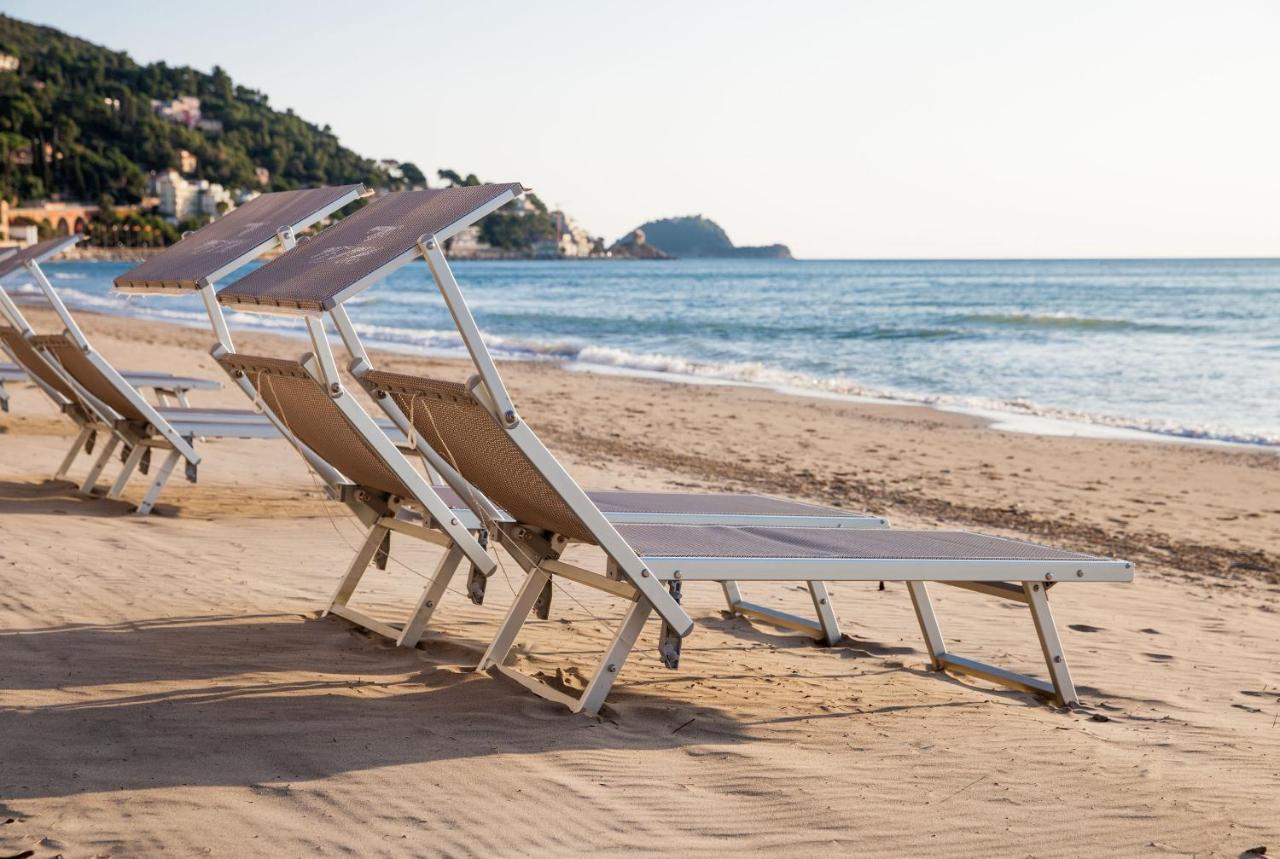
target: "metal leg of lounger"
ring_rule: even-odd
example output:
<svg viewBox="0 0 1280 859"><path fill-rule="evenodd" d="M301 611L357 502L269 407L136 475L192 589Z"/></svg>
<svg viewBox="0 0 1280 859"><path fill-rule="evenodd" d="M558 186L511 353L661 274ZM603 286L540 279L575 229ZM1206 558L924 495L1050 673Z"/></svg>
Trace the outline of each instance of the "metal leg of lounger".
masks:
<svg viewBox="0 0 1280 859"><path fill-rule="evenodd" d="M928 593L927 586L923 581L911 581L907 583L915 612L929 655L931 669L942 670L942 658L945 654L945 642Z"/></svg>
<svg viewBox="0 0 1280 859"><path fill-rule="evenodd" d="M1064 707L1079 703L1049 609L1044 585L1038 583L988 583L946 582L954 586L1026 604L1030 608L1050 674L1052 683L948 652L924 582L907 582L929 653L931 668L977 677L1010 688L1049 698Z"/></svg>
<svg viewBox="0 0 1280 859"><path fill-rule="evenodd" d="M515 639L544 588L550 577L545 571L535 568L527 576L500 627L477 666L477 670L484 671L503 665L514 643Z"/></svg>
<svg viewBox="0 0 1280 859"><path fill-rule="evenodd" d="M91 427L83 427L65 456L54 476L53 480L61 480L65 478L76 458L93 433Z"/></svg>
<svg viewBox="0 0 1280 859"><path fill-rule="evenodd" d="M757 619L776 626L800 631L832 646L840 640L842 635L824 583L820 581L807 583L818 617L817 621L744 600L737 582L728 580L720 582L731 613L750 619Z"/></svg>
<svg viewBox="0 0 1280 859"><path fill-rule="evenodd" d="M397 645L412 647L418 642L435 609L445 592L450 581L465 557L462 549L455 545L450 547L435 569L431 582L421 596L413 612L397 640Z"/></svg>
<svg viewBox="0 0 1280 859"><path fill-rule="evenodd" d="M736 581L732 581L726 580L721 583L725 598L731 613L735 613L739 604L743 601L741 592Z"/></svg>
<svg viewBox="0 0 1280 859"><path fill-rule="evenodd" d="M1024 583L1023 587L1032 616L1045 660L1055 689L1057 702L1060 706L1072 706L1079 703L1078 698L1061 643L1058 636L1049 604L1046 588L1038 583Z"/></svg>
<svg viewBox="0 0 1280 859"><path fill-rule="evenodd" d="M139 444L134 446L124 464L115 482L105 497L112 500L120 498L133 472L141 461L144 454L147 449L145 445Z"/></svg>
<svg viewBox="0 0 1280 859"><path fill-rule="evenodd" d="M539 696L567 707L572 711L594 715L598 713L653 609L652 605L642 597L631 602L619 627L587 686L579 697L573 697L504 664L519 632L551 577L542 568L536 568L528 575L497 633L477 667L481 671L496 671L513 680Z"/></svg>
<svg viewBox="0 0 1280 859"><path fill-rule="evenodd" d="M820 581L810 581L808 587L813 603L828 646L833 646L841 640L842 635L837 618L831 604L829 593L825 583Z"/></svg>
<svg viewBox="0 0 1280 859"><path fill-rule="evenodd" d="M79 494L86 496L90 495L97 483L99 477L106 466L119 443L119 438L113 434L103 446L101 453L90 469L79 490Z"/></svg>
<svg viewBox="0 0 1280 859"><path fill-rule="evenodd" d="M373 525L367 534L364 542L353 559L346 573L340 581L327 608L322 615L337 614L344 617L343 611L377 552L389 530L381 525Z"/></svg>
<svg viewBox="0 0 1280 859"><path fill-rule="evenodd" d="M146 515L151 512L170 475L181 457L181 452L172 449L157 472L150 488L135 512L137 516Z"/></svg>
<svg viewBox="0 0 1280 859"><path fill-rule="evenodd" d="M623 621L585 690L577 702L576 711L592 715L597 715L612 686L621 672L624 663L634 646L652 610L651 604L643 597L630 604Z"/></svg>

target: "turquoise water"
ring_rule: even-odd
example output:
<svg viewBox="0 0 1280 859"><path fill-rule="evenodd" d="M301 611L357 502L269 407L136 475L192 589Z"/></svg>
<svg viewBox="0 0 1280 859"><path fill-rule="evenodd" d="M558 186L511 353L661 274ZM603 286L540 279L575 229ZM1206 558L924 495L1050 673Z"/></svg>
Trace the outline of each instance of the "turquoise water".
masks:
<svg viewBox="0 0 1280 859"><path fill-rule="evenodd" d="M634 263L603 261L456 263L455 272L498 355L554 359L581 366L670 373L1059 418L1184 436L1280 445L1280 260L1076 261L680 261ZM348 305L369 340L436 354L461 354L460 342L422 263L401 270ZM74 262L49 264L49 276L73 305L205 324L194 299L128 298L109 293L110 282L127 264ZM236 314L232 323L296 328L298 320Z"/></svg>

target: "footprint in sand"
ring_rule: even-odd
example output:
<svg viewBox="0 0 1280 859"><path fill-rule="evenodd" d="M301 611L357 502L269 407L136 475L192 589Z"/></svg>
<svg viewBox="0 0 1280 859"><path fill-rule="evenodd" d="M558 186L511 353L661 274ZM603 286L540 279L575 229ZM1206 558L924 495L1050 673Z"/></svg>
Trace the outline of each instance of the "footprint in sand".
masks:
<svg viewBox="0 0 1280 859"><path fill-rule="evenodd" d="M1104 631L1104 629L1086 624L1070 624L1067 628L1079 632L1092 633Z"/></svg>
<svg viewBox="0 0 1280 859"><path fill-rule="evenodd" d="M1144 653L1143 655L1155 662L1171 662L1174 658L1171 654L1151 653Z"/></svg>

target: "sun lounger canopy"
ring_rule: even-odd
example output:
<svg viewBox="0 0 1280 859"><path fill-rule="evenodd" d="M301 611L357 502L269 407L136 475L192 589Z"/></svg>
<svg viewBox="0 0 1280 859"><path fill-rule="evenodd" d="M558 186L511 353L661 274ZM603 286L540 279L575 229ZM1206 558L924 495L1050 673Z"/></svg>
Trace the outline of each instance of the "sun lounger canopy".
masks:
<svg viewBox="0 0 1280 859"><path fill-rule="evenodd" d="M520 183L508 183L388 193L330 228L219 292L221 304L266 313L320 313L331 309L419 255L418 239L432 235L442 242L525 191Z"/></svg>
<svg viewBox="0 0 1280 859"><path fill-rule="evenodd" d="M120 291L145 293L193 291L228 274L276 245L278 231L286 227L299 232L357 199L365 191L361 184L346 185L263 194L194 232L163 252L115 279L115 288Z"/></svg>
<svg viewBox="0 0 1280 859"><path fill-rule="evenodd" d="M62 236L37 243L0 259L0 278L5 277L22 268L29 262L40 263L58 254L74 245L80 240L80 236Z"/></svg>

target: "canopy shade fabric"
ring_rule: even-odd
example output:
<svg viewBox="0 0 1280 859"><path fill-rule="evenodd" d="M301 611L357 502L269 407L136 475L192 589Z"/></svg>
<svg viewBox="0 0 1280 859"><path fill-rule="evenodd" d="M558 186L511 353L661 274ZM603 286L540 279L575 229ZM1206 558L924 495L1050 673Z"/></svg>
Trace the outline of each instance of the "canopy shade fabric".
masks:
<svg viewBox="0 0 1280 859"><path fill-rule="evenodd" d="M397 192L384 195L357 212L222 290L217 297L221 303L238 309L270 313L316 313L329 310L421 254L416 243L425 235L445 240L525 191L519 182Z"/></svg>

